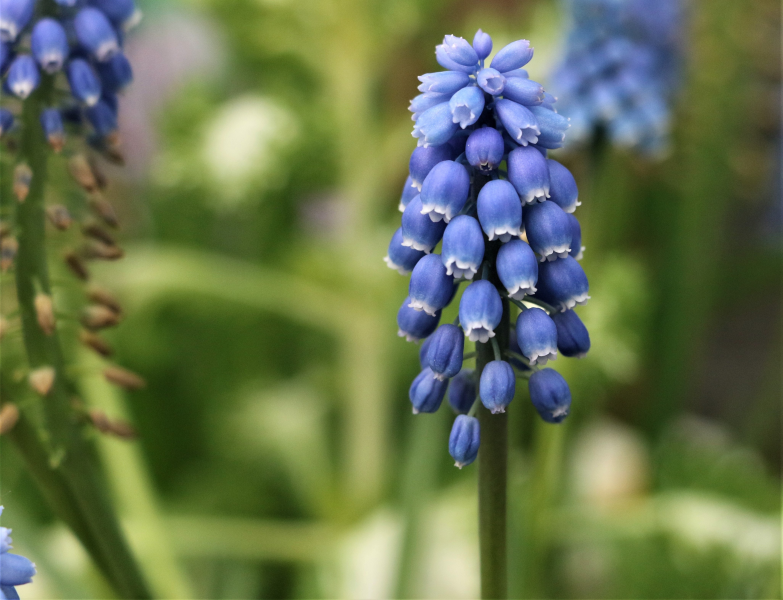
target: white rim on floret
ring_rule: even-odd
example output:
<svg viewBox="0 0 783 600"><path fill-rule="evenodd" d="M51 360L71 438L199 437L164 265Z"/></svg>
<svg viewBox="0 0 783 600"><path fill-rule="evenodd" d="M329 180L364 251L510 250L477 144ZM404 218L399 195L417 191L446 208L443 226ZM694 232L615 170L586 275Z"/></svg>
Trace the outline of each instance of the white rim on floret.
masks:
<svg viewBox="0 0 783 600"><path fill-rule="evenodd" d="M576 259L574 260L580 261L582 260L584 252L586 248L585 246L581 246L581 247L578 253L574 258Z"/></svg>
<svg viewBox="0 0 783 600"><path fill-rule="evenodd" d="M53 74L57 72L62 67L63 61L63 56L58 52L53 51L45 55L44 56L42 61L43 65L42 66L43 70L49 74Z"/></svg>
<svg viewBox="0 0 783 600"><path fill-rule="evenodd" d="M530 358L529 356L529 361L531 366L544 366L548 361L552 361L556 360L557 356L557 349L550 347L538 352L534 352Z"/></svg>
<svg viewBox="0 0 783 600"><path fill-rule="evenodd" d="M567 416L569 412L569 408L567 406L563 406L557 408L551 412L553 418L558 418L562 416Z"/></svg>
<svg viewBox="0 0 783 600"><path fill-rule="evenodd" d="M439 222L443 219L446 224L450 221L453 215L450 206L445 207L434 204L426 204L422 203L421 215L428 215L432 222Z"/></svg>
<svg viewBox="0 0 783 600"><path fill-rule="evenodd" d="M524 204L533 204L537 202L543 202L550 197L550 192L542 187L540 188L536 188L527 192L521 199Z"/></svg>
<svg viewBox="0 0 783 600"><path fill-rule="evenodd" d="M411 238L407 238L403 238L402 246L410 247L416 250L425 252L426 254L430 254L432 250L432 247L422 243L416 241Z"/></svg>
<svg viewBox="0 0 783 600"><path fill-rule="evenodd" d="M0 41L7 43L14 42L18 34L18 30L16 25L13 21L5 20L0 17Z"/></svg>
<svg viewBox="0 0 783 600"><path fill-rule="evenodd" d="M577 207L581 206L582 204L580 201L576 200L575 203L568 207L563 210L567 213L574 213Z"/></svg>
<svg viewBox="0 0 783 600"><path fill-rule="evenodd" d="M465 335L470 341L475 342L485 343L495 336L495 332L487 322L477 322L465 325Z"/></svg>
<svg viewBox="0 0 783 600"><path fill-rule="evenodd" d="M472 280L474 276L477 272L478 266L468 262L464 262L454 258L450 258L446 263L447 275L451 275L456 279L463 279Z"/></svg>
<svg viewBox="0 0 783 600"><path fill-rule="evenodd" d="M421 338L415 336L399 328L397 333L398 337L403 337L405 338L407 342L417 342L421 340Z"/></svg>
<svg viewBox="0 0 783 600"><path fill-rule="evenodd" d="M536 293L537 289L532 280L527 280L529 281L519 283L519 284L511 288L507 287L507 291L510 297L516 300L522 301L526 295L532 295Z"/></svg>
<svg viewBox="0 0 783 600"><path fill-rule="evenodd" d="M492 229L488 232L486 232L489 241L493 241L494 239L498 239L502 242L505 243L509 241L513 238L521 235L519 228L515 228L511 226L499 226Z"/></svg>
<svg viewBox="0 0 783 600"><path fill-rule="evenodd" d="M106 62L112 58L115 54L119 52L119 46L115 40L107 40L99 45L95 52L95 56L99 62Z"/></svg>
<svg viewBox="0 0 783 600"><path fill-rule="evenodd" d="M12 86L12 90L14 94L21 99L26 99L30 94L33 90L33 85L32 81L28 80L24 80L16 83Z"/></svg>
<svg viewBox="0 0 783 600"><path fill-rule="evenodd" d="M543 262L548 261L552 262L559 258L566 258L570 252L570 243L567 243L545 249L540 252L539 262Z"/></svg>
<svg viewBox="0 0 783 600"><path fill-rule="evenodd" d="M412 299L408 306L409 307L417 311L423 311L427 314L431 316L435 316L439 308L434 307L423 300L417 299Z"/></svg>
<svg viewBox="0 0 783 600"><path fill-rule="evenodd" d="M143 18L143 14L141 10L137 8L134 11L131 16L122 23L122 29L126 32L130 30L139 24Z"/></svg>
<svg viewBox="0 0 783 600"><path fill-rule="evenodd" d="M403 266L401 266L393 262L393 260L387 255L383 260L390 269L395 269L400 275L405 275L411 272L411 270L407 269Z"/></svg>
<svg viewBox="0 0 783 600"><path fill-rule="evenodd" d="M576 296L565 301L560 304L560 308L561 312L566 312L567 310L575 308L575 306L580 305L586 305L590 297L587 292Z"/></svg>

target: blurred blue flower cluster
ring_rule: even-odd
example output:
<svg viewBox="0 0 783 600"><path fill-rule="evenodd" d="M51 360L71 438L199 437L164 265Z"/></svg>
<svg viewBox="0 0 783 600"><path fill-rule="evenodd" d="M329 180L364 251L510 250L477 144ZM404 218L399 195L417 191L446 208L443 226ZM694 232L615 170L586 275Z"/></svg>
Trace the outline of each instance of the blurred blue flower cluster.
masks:
<svg viewBox="0 0 783 600"><path fill-rule="evenodd" d="M678 85L681 57L683 11L682 0L566 0L572 23L564 56L553 77L552 88L563 99L560 105L562 113L570 117L572 126L568 143L579 143L591 139L597 127L605 127L607 136L614 144L636 149L646 154L659 154L667 149L671 115L671 99Z"/></svg>
<svg viewBox="0 0 783 600"><path fill-rule="evenodd" d="M458 415L448 445L458 467L472 463L479 449L476 388L482 404L493 413L502 413L514 397L517 377L512 365L529 377L532 403L547 422L559 423L568 414L571 398L566 382L554 369L538 369L559 352L567 356L583 356L591 346L586 328L572 309L588 300L588 281L577 260L581 257L581 230L573 212L579 204L576 182L566 167L547 157L547 149L561 148L569 122L554 109L554 99L522 69L532 58L534 52L527 40L516 41L499 50L487 67L485 61L492 51L492 39L479 29L472 44L461 38L447 35L435 51L438 62L448 70L422 75L419 95L410 102L419 146L413 151L401 200L402 226L393 236L385 261L390 268L411 276L408 295L398 313L399 335L410 341L425 340L420 355L422 369L409 390L414 413L435 413L449 389L449 402ZM479 376L463 367L465 338L481 344L491 343L496 360L487 363ZM509 347L501 350L495 337L504 313L504 297L522 309ZM460 300L458 321L438 327L442 310L451 303L461 282L468 282ZM543 305L546 311L522 302Z"/></svg>
<svg viewBox="0 0 783 600"><path fill-rule="evenodd" d="M28 558L8 552L12 548L11 529L0 527L0 600L18 600L19 596L15 590L15 586L30 583L36 572L34 564ZM0 506L0 516L4 507Z"/></svg>
<svg viewBox="0 0 783 600"><path fill-rule="evenodd" d="M65 122L80 130L85 120L91 127L90 142L95 146L112 148L116 145L118 94L132 81L132 68L122 50L124 33L139 21L140 13L132 0L0 0L0 71L3 76L3 92L24 101L42 82L42 77L57 77L56 104L44 109L39 118L47 140L56 151L60 151L65 144ZM15 120L11 102L0 110L0 135L4 135L13 127ZM59 93L67 87L71 93Z"/></svg>

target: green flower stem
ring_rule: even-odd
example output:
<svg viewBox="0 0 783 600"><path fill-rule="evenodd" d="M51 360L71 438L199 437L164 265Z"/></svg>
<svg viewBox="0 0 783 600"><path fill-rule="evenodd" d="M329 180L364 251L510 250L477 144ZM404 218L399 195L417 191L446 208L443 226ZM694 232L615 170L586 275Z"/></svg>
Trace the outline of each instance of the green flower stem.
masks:
<svg viewBox="0 0 783 600"><path fill-rule="evenodd" d="M54 384L48 396L42 400L43 424L23 420L24 426L12 436L33 474L51 503L54 511L71 527L120 596L130 598L149 598L150 594L138 568L129 551L107 496L102 479L99 475L96 457L70 407L73 392L66 379L62 352L57 333L48 336L39 328L33 301L38 290L51 295L46 252L44 199L47 176L48 149L39 120L40 111L48 105L54 90L54 78L45 76L40 87L25 102L22 116L23 134L20 146L20 156L34 172L27 199L16 206L19 248L16 262L15 275L25 349L31 369L47 366L54 368L56 374Z"/></svg>

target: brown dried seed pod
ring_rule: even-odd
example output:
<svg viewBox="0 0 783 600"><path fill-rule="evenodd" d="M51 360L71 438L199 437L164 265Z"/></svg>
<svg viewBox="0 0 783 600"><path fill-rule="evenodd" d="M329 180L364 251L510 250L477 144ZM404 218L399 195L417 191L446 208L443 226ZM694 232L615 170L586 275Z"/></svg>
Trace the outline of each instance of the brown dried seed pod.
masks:
<svg viewBox="0 0 783 600"><path fill-rule="evenodd" d="M60 133L52 133L47 138L48 143L55 153L60 153L65 145L65 136Z"/></svg>
<svg viewBox="0 0 783 600"><path fill-rule="evenodd" d="M104 198L98 194L93 194L89 200L89 205L91 209L104 223L113 228L118 228L119 222L115 211L112 205Z"/></svg>
<svg viewBox="0 0 783 600"><path fill-rule="evenodd" d="M51 335L54 333L56 324L55 319L52 298L48 294L39 293L35 296L34 303L38 324L43 332L47 335Z"/></svg>
<svg viewBox="0 0 783 600"><path fill-rule="evenodd" d="M91 409L89 412L89 416L92 423L99 431L103 433L107 433L111 431L111 424L109 420L107 415L102 411L98 409Z"/></svg>
<svg viewBox="0 0 783 600"><path fill-rule="evenodd" d="M113 348L105 340L94 333L86 330L81 330L79 336L79 338L82 344L98 353L100 355L104 357L110 357L113 353Z"/></svg>
<svg viewBox="0 0 783 600"><path fill-rule="evenodd" d="M121 420L115 420L110 423L110 429L112 434L124 440L131 440L137 438L138 435L136 429L128 422Z"/></svg>
<svg viewBox="0 0 783 600"><path fill-rule="evenodd" d="M0 409L0 435L5 434L11 430L17 422L19 417L19 411L15 404L9 403L5 403Z"/></svg>
<svg viewBox="0 0 783 600"><path fill-rule="evenodd" d="M88 159L89 165L97 183L98 188L102 190L106 188L108 184L108 180L105 174L94 156L89 156Z"/></svg>
<svg viewBox="0 0 783 600"><path fill-rule="evenodd" d="M82 255L87 259L114 260L118 260L124 256L124 252L120 247L106 244L97 240L91 240L83 246L81 250Z"/></svg>
<svg viewBox="0 0 783 600"><path fill-rule="evenodd" d="M64 259L65 263L76 277L83 281L87 281L89 278L89 271L81 258L74 252L72 251L65 254Z"/></svg>
<svg viewBox="0 0 783 600"><path fill-rule="evenodd" d="M31 387L41 396L46 396L51 391L55 378L55 372L54 367L46 366L31 371L28 376L28 381Z"/></svg>
<svg viewBox="0 0 783 600"><path fill-rule="evenodd" d="M106 380L125 389L132 390L137 390L146 387L146 381L138 375L128 370L115 366L105 368L103 373Z"/></svg>
<svg viewBox="0 0 783 600"><path fill-rule="evenodd" d="M4 236L0 242L0 271L5 272L12 266L18 250L18 242L14 236Z"/></svg>
<svg viewBox="0 0 783 600"><path fill-rule="evenodd" d="M98 189L98 183L88 161L84 155L80 154L75 154L69 161L69 171L74 180L85 190L92 193Z"/></svg>
<svg viewBox="0 0 783 600"><path fill-rule="evenodd" d="M62 231L68 229L71 225L73 220L70 213L66 207L60 204L51 206L46 209L47 217L55 228Z"/></svg>
<svg viewBox="0 0 783 600"><path fill-rule="evenodd" d="M27 165L22 163L17 165L14 170L13 179L13 191L19 202L24 202L29 192L33 174L32 169Z"/></svg>
<svg viewBox="0 0 783 600"><path fill-rule="evenodd" d="M83 225L82 230L83 235L100 241L108 245L115 246L116 242L113 236L94 221L90 220Z"/></svg>
<svg viewBox="0 0 783 600"><path fill-rule="evenodd" d="M82 324L88 329L95 330L116 326L121 320L120 316L112 310L102 305L93 304L86 307L83 312L81 320Z"/></svg>
<svg viewBox="0 0 783 600"><path fill-rule="evenodd" d="M104 288L96 285L91 285L87 291L87 298L94 303L103 305L112 310L120 316L122 313L122 307L117 298L110 292Z"/></svg>

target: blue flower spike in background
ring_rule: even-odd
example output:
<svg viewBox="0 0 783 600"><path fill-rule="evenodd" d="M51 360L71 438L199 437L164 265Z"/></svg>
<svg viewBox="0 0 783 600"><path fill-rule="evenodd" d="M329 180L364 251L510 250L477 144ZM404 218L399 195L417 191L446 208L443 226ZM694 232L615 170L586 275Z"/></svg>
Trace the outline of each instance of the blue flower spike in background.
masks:
<svg viewBox="0 0 783 600"><path fill-rule="evenodd" d="M11 529L4 527L0 527L0 600L15 600L20 597L14 587L30 583L36 572L35 564L25 557L8 552L12 547ZM0 516L3 512L3 506L0 506Z"/></svg>
<svg viewBox="0 0 783 600"><path fill-rule="evenodd" d="M548 150L562 147L570 123L555 107L555 98L529 77L526 67L535 53L526 39L503 46L486 65L493 48L491 37L479 29L472 45L463 38L448 35L436 49L437 62L447 70L420 76L419 94L410 104L418 147L413 150L401 202L402 226L390 244L386 263L403 274L412 271L408 298L398 314L399 334L409 341L423 341L428 348L420 354L423 369L409 389L414 414L436 412L447 392L456 417L447 448L460 469L478 458L482 585L482 597L504 597L506 560L499 532L505 527L506 412L517 392L517 380L531 379L531 402L546 423L560 423L568 413L571 399L566 381L552 369L539 370L561 350L565 356L583 356L589 348L589 336L571 308L589 300L586 276L574 257L581 252L581 229L573 213L579 205L576 181L566 166L547 158ZM457 297L459 301L458 319L435 330L441 313ZM512 310L518 313L513 345L510 341ZM476 343L476 352L464 352L465 340ZM566 309L570 316L557 322L552 317ZM476 359L475 369L462 367L464 362Z"/></svg>

